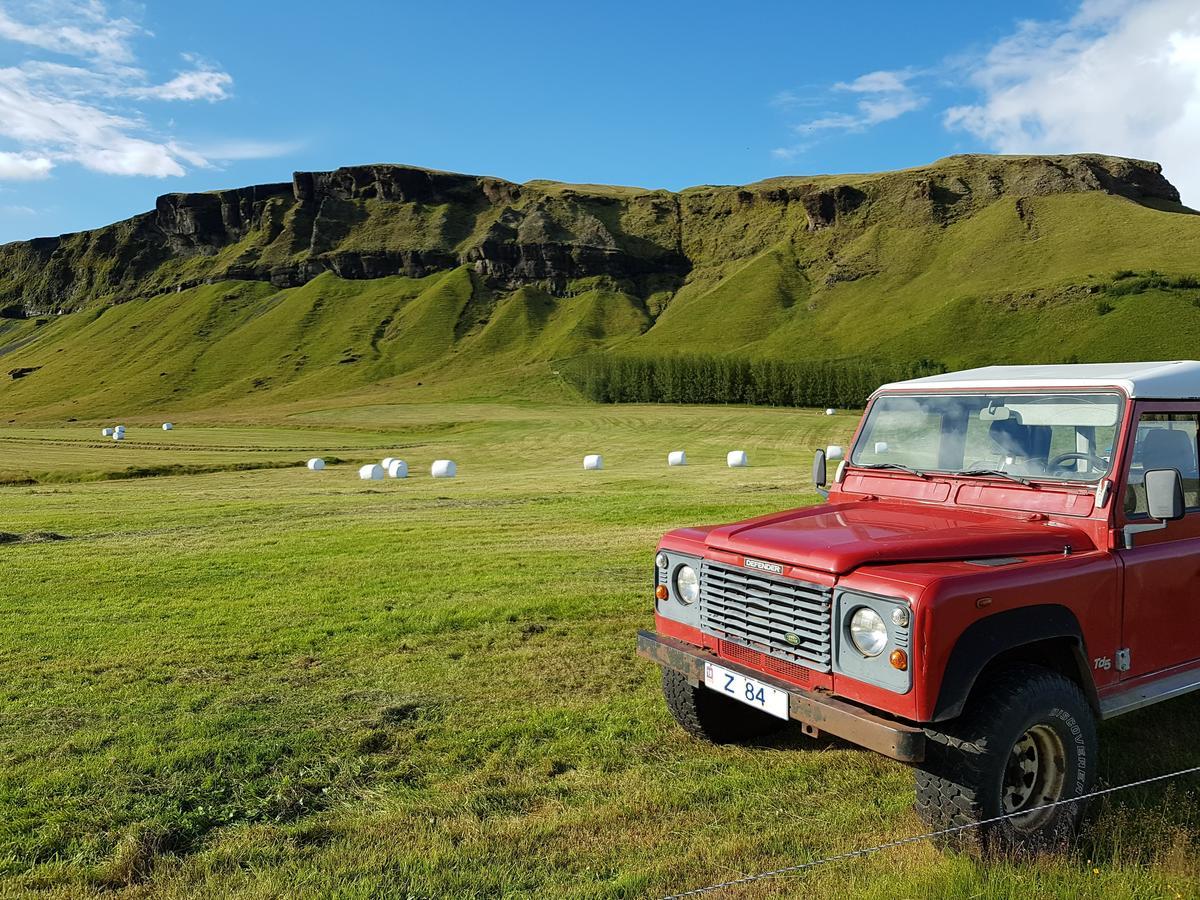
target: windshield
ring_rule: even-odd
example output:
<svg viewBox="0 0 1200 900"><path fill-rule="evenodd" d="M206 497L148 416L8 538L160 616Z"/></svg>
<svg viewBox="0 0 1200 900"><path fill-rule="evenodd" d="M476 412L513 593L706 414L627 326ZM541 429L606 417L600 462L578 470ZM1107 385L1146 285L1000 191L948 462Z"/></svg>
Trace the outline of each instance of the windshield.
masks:
<svg viewBox="0 0 1200 900"><path fill-rule="evenodd" d="M862 467L1029 479L1095 482L1109 471L1123 404L1118 393L1032 394L978 393L974 394L880 395L873 403L851 455L851 464Z"/></svg>

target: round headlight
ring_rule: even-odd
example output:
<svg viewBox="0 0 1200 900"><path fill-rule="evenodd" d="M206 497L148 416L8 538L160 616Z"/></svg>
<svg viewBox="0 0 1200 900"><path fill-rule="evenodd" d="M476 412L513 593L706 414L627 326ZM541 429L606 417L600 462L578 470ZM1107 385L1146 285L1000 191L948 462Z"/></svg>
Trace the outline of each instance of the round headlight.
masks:
<svg viewBox="0 0 1200 900"><path fill-rule="evenodd" d="M669 561L667 555L660 551L656 556L656 565L659 569L663 569L667 568Z"/></svg>
<svg viewBox="0 0 1200 900"><path fill-rule="evenodd" d="M691 604L699 598L699 582L698 575L692 567L683 565L676 570L674 579L676 597L685 604Z"/></svg>
<svg viewBox="0 0 1200 900"><path fill-rule="evenodd" d="M866 657L877 657L886 646L888 641L888 633L884 622L877 612L867 607L858 607L851 616L849 626L850 637L857 650Z"/></svg>
<svg viewBox="0 0 1200 900"><path fill-rule="evenodd" d="M892 622L899 627L907 627L909 623L909 612L907 608L898 606L893 609L891 615Z"/></svg>

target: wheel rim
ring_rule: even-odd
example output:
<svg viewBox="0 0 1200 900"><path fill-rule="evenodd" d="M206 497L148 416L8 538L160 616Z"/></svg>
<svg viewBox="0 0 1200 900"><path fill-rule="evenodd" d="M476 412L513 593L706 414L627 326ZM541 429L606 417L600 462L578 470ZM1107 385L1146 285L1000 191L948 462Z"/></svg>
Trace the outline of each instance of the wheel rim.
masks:
<svg viewBox="0 0 1200 900"><path fill-rule="evenodd" d="M1056 732L1048 725L1035 725L1022 734L1012 747L1006 765L1002 787L1002 807L1004 813L1012 815L1011 824L1022 831L1030 831L1038 828L1054 815L1056 808L1038 809L1062 798L1065 781L1065 755L1062 741Z"/></svg>

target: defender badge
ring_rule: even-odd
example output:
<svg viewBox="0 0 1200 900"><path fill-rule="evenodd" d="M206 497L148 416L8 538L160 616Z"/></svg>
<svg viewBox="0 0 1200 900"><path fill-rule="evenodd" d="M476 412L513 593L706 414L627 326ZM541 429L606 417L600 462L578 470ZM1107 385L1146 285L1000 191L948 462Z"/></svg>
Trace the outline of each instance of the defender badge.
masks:
<svg viewBox="0 0 1200 900"><path fill-rule="evenodd" d="M783 636L788 644L794 647L798 647L801 643L801 636L794 632L788 632Z"/></svg>
<svg viewBox="0 0 1200 900"><path fill-rule="evenodd" d="M743 563L745 567L756 569L776 574L783 574L783 566L778 564L772 563L750 558L744 558Z"/></svg>

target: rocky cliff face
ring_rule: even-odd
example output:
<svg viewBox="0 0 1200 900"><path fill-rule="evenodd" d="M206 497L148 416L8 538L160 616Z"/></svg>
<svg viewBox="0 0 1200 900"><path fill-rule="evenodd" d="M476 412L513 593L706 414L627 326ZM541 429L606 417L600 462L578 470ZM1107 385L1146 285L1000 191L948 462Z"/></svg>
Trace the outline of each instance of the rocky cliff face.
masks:
<svg viewBox="0 0 1200 900"><path fill-rule="evenodd" d="M798 245L843 233L847 240L880 221L902 221L942 228L1001 199L1096 191L1151 205L1177 205L1180 197L1155 163L1082 154L1062 157L953 157L923 168L876 175L773 179L744 187L700 187L678 192L514 182L392 165L355 166L329 172L295 173L292 181L210 193L163 195L152 211L97 230L0 246L0 311L9 316L43 314L229 279L266 281L282 287L301 285L327 270L343 278L366 279L399 274L416 277L465 265L499 291L536 283L552 293L568 292L573 281L602 277L641 297L675 290L697 271L754 255L785 240ZM831 251L826 280L845 277Z"/></svg>

